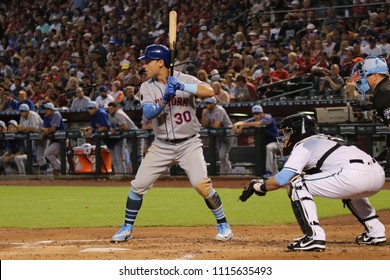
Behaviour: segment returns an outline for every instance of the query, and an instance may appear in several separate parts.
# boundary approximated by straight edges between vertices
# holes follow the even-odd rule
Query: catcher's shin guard
[[[343,199],[344,208],[346,206],[357,219],[364,227],[367,232],[380,231],[381,233],[384,232],[384,228],[383,223],[379,222],[378,217],[379,217],[374,209],[370,204],[367,198],[357,200]]]
[[[305,206],[304,201],[311,201],[314,205],[314,202],[312,198],[308,196],[301,196],[296,192],[304,189],[303,192],[307,192],[303,177],[299,176],[295,176],[291,181],[288,188],[288,195],[290,199],[293,212],[300,227],[305,236],[312,237],[315,233],[312,227],[314,225],[320,225],[317,221],[310,222],[309,215]]]

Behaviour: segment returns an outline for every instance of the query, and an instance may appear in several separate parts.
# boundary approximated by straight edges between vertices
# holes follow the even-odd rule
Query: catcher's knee
[[[299,200],[298,196],[297,195],[297,190],[302,190],[304,187],[306,190],[306,187],[303,176],[299,174],[297,175],[291,179],[287,189],[288,195],[288,196],[292,202],[293,201]]]
[[[212,189],[212,185],[211,180],[210,178],[206,178],[197,183],[195,186],[196,191],[204,198],[206,198],[210,193]]]

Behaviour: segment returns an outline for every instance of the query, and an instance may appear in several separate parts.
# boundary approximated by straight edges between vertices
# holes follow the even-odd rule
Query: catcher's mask
[[[370,90],[370,86],[367,80],[367,77],[373,74],[388,74],[389,70],[385,59],[380,57],[376,57],[375,55],[368,55],[364,61],[356,63],[352,71],[351,76],[356,76],[355,86],[358,92],[362,94],[362,99],[364,100],[366,95]]]
[[[282,120],[280,125],[279,134],[280,136],[276,137],[279,147],[280,151],[283,156],[288,156],[291,152],[296,143],[312,135],[316,134],[316,124],[314,118],[310,116],[305,114],[300,113],[298,114],[290,115]]]

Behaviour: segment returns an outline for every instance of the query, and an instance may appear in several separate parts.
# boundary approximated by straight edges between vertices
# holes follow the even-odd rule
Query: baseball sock
[[[138,213],[142,205],[142,196],[134,193],[131,190],[127,199],[126,208],[125,220],[125,224],[129,225],[133,225],[137,216]]]
[[[217,192],[213,189],[212,189],[209,194],[205,199],[205,201],[207,205],[215,217],[217,221],[217,223],[223,223],[227,222],[221,200]]]

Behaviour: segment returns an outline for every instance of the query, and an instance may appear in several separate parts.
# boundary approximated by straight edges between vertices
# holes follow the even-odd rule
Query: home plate
[[[88,248],[80,251],[81,252],[106,252],[121,251],[125,251],[129,249],[119,248]]]

